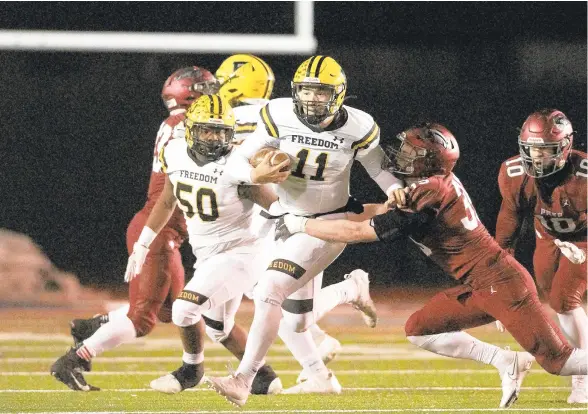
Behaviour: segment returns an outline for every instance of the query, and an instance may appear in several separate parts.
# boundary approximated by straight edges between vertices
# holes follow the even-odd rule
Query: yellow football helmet
[[[215,161],[224,155],[228,152],[233,136],[235,124],[235,119],[233,111],[229,103],[218,95],[203,95],[191,104],[186,113],[185,124],[185,137],[191,155],[199,161],[204,162]]]
[[[317,125],[327,118],[337,113],[343,104],[347,86],[346,76],[341,66],[331,56],[311,56],[299,66],[294,75],[292,83],[292,95],[294,103],[294,110],[297,116],[310,125]]]
[[[233,106],[241,104],[251,104],[260,103],[259,100],[268,100],[272,92],[275,80],[273,72],[266,62],[256,56],[247,54],[237,54],[225,59],[217,70],[215,75],[221,84],[220,95]]]

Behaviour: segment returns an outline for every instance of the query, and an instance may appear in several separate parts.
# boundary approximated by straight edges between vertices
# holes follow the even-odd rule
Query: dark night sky
[[[320,44],[317,53],[333,55],[343,66],[349,79],[349,104],[370,112],[381,126],[383,139],[425,118],[445,123],[456,135],[463,153],[456,172],[468,190],[482,220],[492,232],[499,206],[496,176],[501,161],[517,152],[516,131],[530,111],[547,106],[557,107],[567,114],[577,131],[576,148],[586,149],[586,2],[443,3],[439,2],[381,3],[315,2],[315,34]],[[165,111],[158,97],[163,80],[176,68],[194,64],[214,70],[227,55],[16,52],[3,50],[0,54],[2,124],[0,146],[1,205],[0,226],[29,234],[59,267],[76,272],[84,284],[121,283],[126,260],[125,236],[127,223],[144,203],[154,138]],[[5,3],[0,3],[0,29],[117,30],[182,32],[293,33],[292,3],[153,2],[149,3]],[[413,249],[401,243],[393,246],[351,246],[326,273],[330,281],[360,265],[373,273],[381,284],[414,282],[430,284],[449,280],[427,264]],[[273,68],[277,78],[274,96],[289,95],[289,79],[304,56],[261,55]],[[367,182],[364,172],[356,168],[351,191],[364,201],[382,198],[374,184]],[[521,259],[528,266],[531,244],[524,244]]]

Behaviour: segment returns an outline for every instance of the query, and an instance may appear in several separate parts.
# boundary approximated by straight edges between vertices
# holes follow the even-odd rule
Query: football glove
[[[129,283],[133,279],[140,273],[144,264],[147,255],[149,251],[149,248],[145,246],[138,243],[134,243],[133,252],[129,258],[124,278],[125,282]]]
[[[308,217],[296,216],[291,214],[287,214],[279,218],[276,224],[275,235],[275,240],[286,239],[295,233],[304,232],[305,227],[308,220]]]
[[[586,260],[586,255],[585,251],[581,249],[572,243],[568,242],[563,242],[558,239],[555,239],[554,242],[559,249],[562,253],[564,255],[574,264],[583,264]]]

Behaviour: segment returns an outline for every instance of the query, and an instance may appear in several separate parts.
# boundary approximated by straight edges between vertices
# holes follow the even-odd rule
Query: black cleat
[[[50,371],[51,375],[74,391],[97,391],[101,389],[87,383],[82,374],[83,371],[86,371],[89,366],[89,362],[77,356],[75,348],[71,348],[68,352],[57,360],[52,366]]]
[[[94,317],[87,319],[75,319],[70,322],[71,329],[70,331],[72,336],[74,340],[75,345],[78,345],[86,339],[90,337],[104,324],[108,322],[108,315],[98,315]]]
[[[188,388],[192,388],[200,384],[204,376],[204,363],[196,364],[188,364],[184,362],[182,366],[176,371],[154,380],[150,384],[151,388],[158,391],[169,394],[176,394]]]
[[[277,375],[269,365],[265,365],[259,369],[253,381],[250,393],[256,395],[260,395],[277,394],[281,392],[283,388],[280,378]]]

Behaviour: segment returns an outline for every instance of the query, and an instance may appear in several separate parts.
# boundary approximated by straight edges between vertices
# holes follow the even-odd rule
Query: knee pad
[[[291,313],[282,309],[283,319],[282,323],[284,323],[289,329],[299,333],[305,331],[311,326],[315,323],[315,318],[313,312],[308,312],[300,314]]]
[[[267,277],[267,275],[262,278],[254,288],[253,295],[255,300],[260,300],[264,302],[269,303],[276,305],[281,305],[284,300],[286,299],[287,295],[285,288],[281,286],[277,278]]]
[[[172,308],[172,320],[175,325],[179,327],[184,327],[191,326],[195,324],[200,320],[202,312],[200,305],[190,302],[183,300],[177,299],[179,300],[174,301]]]
[[[224,321],[218,321],[208,318],[204,315],[202,315],[206,326],[205,329],[207,335],[212,341],[217,343],[221,343],[227,339],[231,332],[235,324],[234,317]]]

